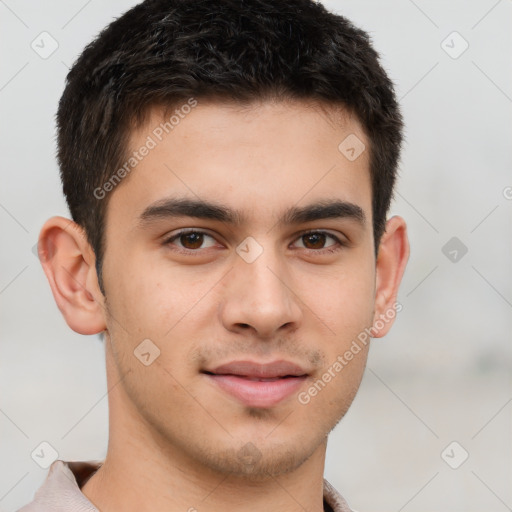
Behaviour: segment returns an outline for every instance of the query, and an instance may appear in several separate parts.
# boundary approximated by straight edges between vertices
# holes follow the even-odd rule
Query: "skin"
[[[351,133],[370,146],[358,120],[341,111],[339,116],[328,116],[316,105],[298,101],[256,103],[245,109],[233,104],[201,102],[162,140],[111,193],[106,220],[107,245],[103,266],[105,297],[100,292],[95,267],[95,257],[82,229],[67,219],[53,216],[42,228],[39,241],[40,257],[58,306],[69,326],[81,334],[105,333],[109,410],[109,444],[105,462],[81,490],[102,512],[163,510],[212,512],[220,510],[269,511],[322,511],[323,476],[327,436],[348,410],[360,384],[368,353],[368,344],[306,405],[299,403],[296,393],[272,407],[248,407],[213,385],[201,371],[233,360],[272,361],[285,358],[306,368],[310,375],[299,391],[307,390],[351,345],[355,338],[393,307],[409,253],[405,222],[397,215],[388,220],[376,260],[374,251],[368,150],[350,162],[337,147]],[[161,218],[141,226],[139,216],[151,204],[169,196],[213,201],[239,211],[245,218],[240,225],[189,217]],[[275,223],[285,209],[329,199],[338,199],[360,206],[366,218],[364,224],[353,218],[328,218],[291,226]],[[140,148],[154,127],[162,121],[162,111],[154,108],[145,125],[132,133],[131,148]],[[248,263],[235,252],[238,245],[251,235],[264,250],[253,263]],[[149,339],[160,349],[160,356],[146,367],[133,353],[143,339]],[[184,227],[207,231],[202,244],[180,236],[171,243],[164,241]],[[342,246],[329,236],[316,240],[301,236],[305,230],[324,230],[345,242]],[[385,336],[393,321],[374,331],[374,337]]]

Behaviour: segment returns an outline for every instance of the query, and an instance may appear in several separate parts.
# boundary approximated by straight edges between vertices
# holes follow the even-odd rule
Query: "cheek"
[[[337,272],[330,281],[317,289],[315,298],[318,315],[329,328],[327,335],[322,338],[322,346],[325,356],[325,366],[317,377],[316,384],[310,390],[313,394],[318,393],[318,398],[314,399],[321,408],[333,408],[333,419],[338,414],[344,414],[350,405],[358,390],[366,364],[370,340],[365,331],[372,323],[374,304],[374,274],[370,265],[358,267],[354,266],[349,270]]]
[[[350,346],[346,346],[341,350],[335,351],[331,356],[328,363],[323,369],[298,396],[299,403],[303,406],[309,422],[313,421],[323,429],[330,431],[345,414],[352,403],[358,391],[364,371],[368,352],[368,346],[363,346],[350,350]],[[315,413],[311,414],[314,408]],[[348,351],[350,354],[347,359]]]
[[[374,268],[369,264],[364,266],[347,266],[331,273],[327,278],[316,281],[317,285],[309,295],[309,301],[305,301],[311,308],[325,323],[331,330],[331,334],[339,341],[355,336],[363,329],[371,325],[373,316],[375,293],[375,283]]]
[[[171,269],[167,266],[148,263],[147,258],[134,258],[128,261],[124,259],[114,268],[109,269],[109,281],[114,285],[107,288],[107,294],[110,298],[110,303],[115,305],[111,310],[114,321],[118,321],[132,338],[152,338],[159,339],[166,335],[180,319],[185,317],[197,300],[198,287],[189,282],[185,282],[185,276],[181,273]]]
[[[211,303],[213,295],[209,293],[218,279],[212,272],[200,279],[192,274],[192,267],[179,269],[165,261],[154,265],[144,263],[141,258],[116,267],[109,276],[112,282],[116,284],[108,295],[111,317],[107,325],[111,333],[118,363],[122,369],[134,368],[138,376],[142,378],[146,371],[133,356],[134,352],[144,340],[149,339],[156,347],[155,351],[158,355],[151,367],[161,368],[159,373],[148,372],[156,389],[159,389],[158,380],[168,381],[171,387],[177,383],[171,377],[175,377],[181,382],[186,382],[195,375],[195,366],[189,364],[190,352],[195,346],[195,339],[205,340],[201,334],[211,328],[216,308]],[[173,392],[179,391],[179,385]]]

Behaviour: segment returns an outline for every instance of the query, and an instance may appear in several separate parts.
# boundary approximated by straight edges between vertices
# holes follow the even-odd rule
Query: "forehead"
[[[358,205],[365,212],[368,222],[371,217],[371,188],[369,168],[369,142],[358,120],[342,109],[328,111],[319,104],[298,101],[253,103],[249,105],[226,103],[203,102],[199,99],[193,107],[183,108],[187,101],[170,111],[154,108],[149,112],[144,125],[131,132],[125,177],[114,190],[109,202],[109,209],[116,209],[127,218],[139,218],[149,205],[160,202],[168,196],[204,200],[226,205],[240,213],[244,221],[276,219],[279,213],[301,203],[338,199]]]

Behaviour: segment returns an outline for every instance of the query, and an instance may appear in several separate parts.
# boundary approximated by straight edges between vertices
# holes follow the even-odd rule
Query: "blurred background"
[[[512,49],[512,0],[392,0],[330,0],[323,5],[347,17],[369,33],[396,88],[406,121],[406,137],[396,197],[391,213],[403,216],[408,222],[411,256],[398,299],[403,307],[389,335],[372,343],[367,370],[354,404],[329,438],[325,476],[359,512],[394,511],[504,511],[512,509],[512,281],[511,277],[512,201],[512,67],[509,62]],[[76,0],[44,2],[0,0],[0,59],[1,157],[0,220],[2,245],[0,269],[0,511],[11,512],[29,501],[48,473],[30,457],[43,441],[51,444],[63,460],[104,459],[108,438],[107,393],[103,346],[98,336],[80,336],[69,329],[60,315],[34,250],[43,221],[54,214],[69,216],[61,190],[55,156],[55,113],[68,69],[85,46],[104,26],[138,2],[115,0],[107,2]]]

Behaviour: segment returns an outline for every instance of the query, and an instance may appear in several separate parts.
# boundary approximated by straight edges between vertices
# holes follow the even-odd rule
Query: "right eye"
[[[181,230],[165,240],[163,245],[176,246],[178,251],[179,252],[191,254],[190,253],[198,252],[205,241],[205,237],[215,241],[213,237],[206,232],[194,229],[184,229],[186,230]],[[209,245],[202,248],[208,248],[214,246],[214,243],[210,243]],[[177,239],[180,245],[174,244]]]

